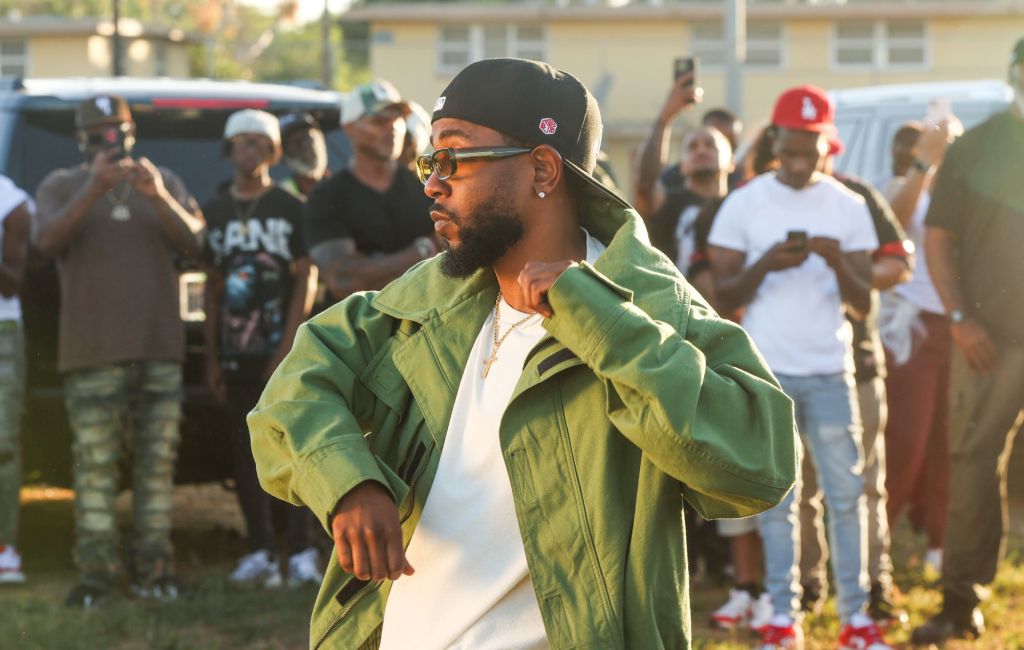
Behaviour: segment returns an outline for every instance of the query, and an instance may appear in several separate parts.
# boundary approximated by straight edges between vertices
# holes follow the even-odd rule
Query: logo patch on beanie
[[[818,118],[818,111],[810,97],[805,96],[803,99],[801,113],[802,118],[806,121],[816,121]]]
[[[446,101],[446,96],[440,96],[436,101],[432,112],[436,112],[443,109]]]
[[[113,113],[112,103],[109,97],[105,96],[100,96],[95,99],[95,104],[98,110],[107,116],[111,116]]]
[[[553,135],[556,133],[558,126],[556,121],[551,118],[543,118],[539,124],[539,130],[546,135]]]

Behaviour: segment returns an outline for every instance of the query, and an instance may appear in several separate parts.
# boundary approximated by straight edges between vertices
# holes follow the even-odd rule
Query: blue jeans
[[[844,623],[855,613],[863,610],[867,602],[866,541],[866,504],[862,478],[861,427],[856,392],[851,379],[842,374],[800,377],[777,375],[783,389],[794,401],[797,426],[814,463],[819,484],[822,488],[828,513],[828,533],[832,567],[837,587],[837,610]],[[797,618],[801,593],[799,570],[800,531],[797,500],[801,490],[798,484],[778,506],[758,516],[758,523],[764,546],[766,584],[775,612]]]
[[[20,423],[24,398],[25,380],[24,339],[21,324],[16,321],[0,321],[0,545],[15,544],[18,529],[19,497],[21,482],[21,464]]]

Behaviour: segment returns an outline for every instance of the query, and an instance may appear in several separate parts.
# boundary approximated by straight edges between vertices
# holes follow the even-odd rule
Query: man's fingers
[[[367,549],[361,535],[350,534],[347,539],[351,549],[352,561],[352,568],[351,573],[361,580],[368,580],[370,577],[370,563]]]
[[[350,574],[354,574],[352,563],[352,553],[350,545],[343,535],[335,535],[335,547],[339,565],[342,570]]]
[[[367,551],[370,577],[375,580],[382,580],[388,577],[389,573],[388,564],[388,553],[386,540],[370,531],[364,534]]]
[[[400,533],[397,535],[391,535],[386,543],[387,565],[387,577],[392,580],[399,578],[404,572],[408,564],[406,560],[405,554]]]

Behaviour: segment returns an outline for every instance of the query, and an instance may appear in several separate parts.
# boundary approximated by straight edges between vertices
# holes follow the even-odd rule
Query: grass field
[[[65,608],[61,601],[75,579],[70,560],[73,526],[70,491],[29,488],[23,492],[22,548],[30,581],[26,586],[0,588],[0,650],[215,650],[231,648],[258,650],[299,650],[307,647],[307,621],[316,590],[243,591],[229,588],[225,580],[234,560],[245,551],[240,518],[233,495],[217,485],[177,489],[175,509],[175,544],[178,556],[178,574],[186,588],[186,595],[174,604],[155,606],[120,597],[101,610],[84,612]],[[989,632],[980,642],[948,644],[949,649],[1018,650],[1024,646],[1024,501],[1015,501],[1009,560],[1001,570],[992,601],[984,605]],[[919,571],[924,545],[906,529],[897,531],[894,554],[898,567],[897,582],[904,591],[902,602],[915,622],[922,621],[940,603],[936,592],[926,584]],[[727,596],[726,586],[694,584],[692,591],[695,649],[726,650],[749,648],[755,639],[745,634],[715,631],[706,627],[707,614]],[[830,600],[823,615],[807,620],[808,650],[833,648],[839,626]],[[910,630],[898,630],[889,635],[891,641],[904,645]],[[130,507],[125,494],[118,509],[126,514]]]

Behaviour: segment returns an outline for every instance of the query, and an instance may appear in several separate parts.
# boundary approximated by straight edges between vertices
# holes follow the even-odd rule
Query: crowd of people
[[[1006,534],[1006,461],[1024,413],[1024,315],[1019,297],[1024,275],[1014,249],[1024,238],[1024,39],[1009,68],[1016,103],[967,133],[954,115],[902,125],[892,140],[892,174],[874,184],[833,169],[843,147],[828,93],[809,84],[780,93],[769,123],[744,147],[742,120],[724,108],[710,110],[681,138],[681,161],[668,163],[673,124],[702,100],[691,73],[676,79],[637,157],[631,206],[599,170],[600,116],[588,91],[572,77],[535,64],[481,62],[459,73],[430,114],[381,80],[343,94],[340,120],[354,152],[345,169],[328,170],[324,134],[311,114],[238,110],[224,124],[223,153],[235,172],[202,207],[172,171],[131,155],[136,135],[128,103],[115,95],[94,96],[77,107],[75,133],[86,163],[49,174],[33,198],[0,176],[0,584],[25,581],[17,548],[20,414],[24,391],[24,349],[18,294],[29,247],[58,265],[61,289],[59,363],[73,436],[77,582],[65,599],[70,607],[96,607],[108,599],[125,576],[140,599],[175,599],[170,503],[182,400],[183,326],[178,314],[177,258],[199,260],[205,271],[205,378],[227,417],[232,469],[250,546],[229,580],[268,588],[322,583],[341,607],[368,582],[409,576],[384,595],[391,618],[347,631],[392,648],[419,639],[431,620],[436,647],[501,639],[498,647],[540,647],[554,628],[576,641],[617,619],[596,602],[584,608],[565,581],[608,596],[599,575],[563,574],[561,552],[605,568],[627,584],[623,596],[658,623],[662,614],[628,585],[652,578],[626,566],[631,557],[677,567],[677,556],[647,545],[667,532],[640,515],[666,518],[665,509],[683,509],[690,569],[728,566],[735,584],[711,625],[754,630],[765,650],[803,648],[802,623],[835,591],[841,647],[881,650],[886,628],[907,623],[893,579],[890,532],[904,516],[927,537],[926,567],[942,582],[943,608],[912,632],[916,644],[984,633],[981,605],[995,576]],[[540,487],[556,456],[604,477],[601,485],[575,474],[580,521],[603,517],[595,534],[565,536],[529,513],[560,509]],[[572,364],[588,365],[601,381],[558,384],[561,442],[550,448],[536,422],[524,368],[557,375]],[[736,400],[739,387],[763,401],[738,415],[673,395],[672,360],[701,366],[706,398]],[[425,532],[409,537],[389,522],[386,539],[359,539],[355,527],[391,518],[429,465],[434,496],[408,512]],[[113,507],[130,429],[133,540],[122,546]],[[527,158],[518,176],[454,180],[460,165]],[[688,323],[675,323],[676,309],[651,298],[689,291],[653,281],[679,273],[695,288]],[[587,410],[608,414],[607,429],[622,439],[580,442],[573,431]],[[536,109],[510,115],[503,84],[534,85]],[[777,388],[792,400],[793,441],[778,432]],[[473,273],[492,266],[498,281],[484,301],[458,287],[483,285]],[[625,523],[646,532],[619,554],[613,526]],[[511,428],[540,444],[548,465],[511,441]],[[731,319],[753,340],[752,357],[722,347],[739,335]],[[284,508],[284,556],[278,557],[272,513]],[[706,466],[684,458],[690,436],[701,441]],[[337,624],[319,604],[312,625],[326,635]],[[640,216],[630,249],[615,235],[630,227],[629,208]],[[325,560],[321,525],[335,537],[336,562]],[[566,216],[600,198],[600,217]],[[651,435],[665,422],[678,426],[679,441]],[[551,221],[513,218],[524,204]],[[278,184],[269,172],[281,160],[292,174]],[[494,434],[489,446],[465,436],[477,428]],[[431,590],[447,584],[446,600],[423,604]],[[459,451],[432,458],[433,439]],[[466,575],[488,588],[452,586]],[[640,309],[621,307],[623,291]],[[759,481],[765,497],[742,482]]]

